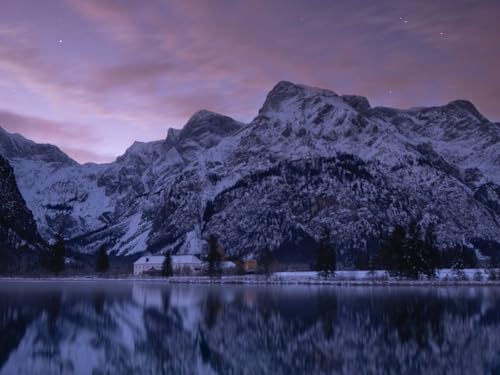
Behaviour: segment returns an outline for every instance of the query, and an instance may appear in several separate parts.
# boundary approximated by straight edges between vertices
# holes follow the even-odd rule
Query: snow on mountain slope
[[[180,131],[171,129],[166,140],[147,143],[136,142],[120,157],[113,163],[100,165],[92,164],[79,165],[75,163],[58,164],[47,158],[24,157],[19,153],[6,153],[14,166],[17,180],[29,207],[33,212],[41,229],[42,235],[49,240],[60,231],[82,251],[91,252],[102,242],[107,243],[116,252],[124,254],[144,251],[147,246],[146,241],[151,228],[152,216],[161,197],[161,192],[190,161],[195,158],[197,152],[202,152],[215,146],[221,138],[241,128],[242,124],[224,116],[201,110],[191,118],[185,128]]]
[[[383,229],[398,222],[407,222],[413,216],[424,222],[437,221],[442,242],[447,244],[481,238],[493,240],[499,239],[498,215],[491,211],[491,205],[474,197],[476,187],[464,178],[468,171],[445,153],[453,147],[454,139],[437,141],[434,147],[428,145],[429,137],[409,132],[395,116],[410,117],[405,112],[381,108],[370,109],[367,99],[352,96],[341,97],[329,91],[281,82],[271,91],[257,117],[237,134],[220,144],[230,143],[233,149],[223,158],[218,157],[219,146],[202,155],[209,168],[204,174],[210,177],[210,185],[198,175],[184,172],[183,177],[165,197],[165,203],[156,220],[150,242],[152,249],[161,249],[173,244],[174,249],[184,238],[184,234],[200,226],[205,237],[210,233],[217,234],[226,248],[242,256],[253,254],[269,244],[282,256],[290,260],[305,260],[323,224],[330,226],[345,257],[352,256],[353,251],[367,248]],[[483,180],[495,181],[500,171],[495,159],[482,158],[482,154],[472,152],[484,174]],[[441,122],[435,119],[435,127],[447,126],[448,114],[445,109]],[[198,224],[195,219],[201,211],[202,219]],[[489,155],[497,153],[493,146]],[[473,121],[469,127],[478,126]]]
[[[380,108],[371,116],[385,121],[389,120],[397,126],[399,131],[413,144],[422,148],[422,153],[436,151],[449,163],[460,169],[461,177],[474,186],[478,186],[488,180],[500,185],[500,149],[498,145],[500,141],[500,127],[496,124],[490,122],[482,116],[472,104],[466,101],[454,101],[442,107],[436,107],[403,111],[393,111]]]
[[[370,249],[382,230],[415,217],[422,223],[436,221],[440,240],[444,244],[482,240],[500,242],[500,126],[485,119],[469,101],[455,101],[441,107],[401,110],[371,106],[365,97],[350,95],[341,96],[331,91],[281,81],[271,90],[257,116],[250,124],[242,124],[225,116],[206,111],[196,112],[181,130],[170,129],[165,140],[146,143],[135,143],[113,163],[98,165],[93,164],[55,163],[52,156],[30,156],[23,153],[10,153],[1,149],[12,163],[20,189],[35,217],[44,237],[48,239],[61,230],[80,251],[91,252],[104,242],[117,254],[129,254],[146,251],[163,252],[169,249],[190,254],[199,251],[209,234],[216,234],[228,253],[251,257],[268,243],[280,255],[291,260],[308,258],[323,224],[331,227],[344,258],[351,259],[356,251]],[[4,133],[2,144],[10,144],[12,136]]]

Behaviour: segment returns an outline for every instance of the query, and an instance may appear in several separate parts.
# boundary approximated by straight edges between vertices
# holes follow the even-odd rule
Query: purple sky
[[[0,126],[12,132],[18,132],[36,141],[56,144],[78,161],[111,161],[135,140],[145,141],[165,138],[168,127],[181,127],[194,111],[204,108],[223,113],[242,121],[249,121],[255,116],[267,93],[280,79],[328,88],[342,94],[352,93],[367,96],[372,104],[400,107],[444,104],[458,98],[471,100],[483,114],[495,121],[500,120],[500,0],[427,0],[413,1],[255,0],[239,1],[198,0],[2,0],[0,15]]]

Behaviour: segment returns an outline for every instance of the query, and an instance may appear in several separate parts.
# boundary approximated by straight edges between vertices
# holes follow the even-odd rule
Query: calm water
[[[346,287],[342,288],[294,286],[279,287],[259,286],[171,286],[150,282],[101,281],[97,282],[4,282],[0,283],[0,374],[245,374],[500,374],[500,290],[495,288],[392,288]]]

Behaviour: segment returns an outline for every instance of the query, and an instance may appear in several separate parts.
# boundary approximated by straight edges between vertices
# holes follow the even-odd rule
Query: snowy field
[[[205,276],[191,277],[174,277],[168,280],[174,283],[229,283],[268,284],[300,284],[323,285],[450,285],[463,284],[486,285],[500,285],[500,270],[494,270],[495,277],[491,276],[491,270],[477,269],[464,269],[459,271],[451,269],[442,269],[437,272],[437,278],[432,280],[423,277],[419,280],[401,279],[389,276],[388,272],[383,270],[369,271],[348,270],[336,271],[334,277],[326,278],[319,277],[317,272],[312,271],[304,272],[277,272],[267,277],[260,275],[226,276],[211,279]]]

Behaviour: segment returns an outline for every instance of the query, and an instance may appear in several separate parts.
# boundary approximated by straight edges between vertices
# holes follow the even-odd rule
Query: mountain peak
[[[61,165],[68,166],[77,164],[77,162],[72,159],[56,146],[49,144],[39,144],[27,139],[20,134],[10,133],[1,127],[0,128],[0,154],[7,158],[22,158],[60,164]]]
[[[465,111],[469,113],[478,118],[484,119],[483,118],[481,114],[474,105],[474,104],[467,100],[453,100],[443,107],[447,109],[462,111]]]
[[[338,96],[335,92],[328,90],[315,87],[297,84],[287,81],[279,81],[268,94],[264,103],[259,113],[263,113],[273,109],[275,111],[280,109],[281,104],[289,99],[300,96],[306,97],[307,96],[316,96],[316,95],[328,97],[334,97]]]
[[[188,123],[192,122],[193,121],[198,121],[213,117],[224,117],[224,115],[206,109],[202,109],[197,111],[192,115],[188,121]]]
[[[219,142],[221,138],[225,137],[232,134],[241,128],[243,124],[227,116],[206,110],[200,110],[193,114],[189,120],[179,132],[170,132],[176,137],[170,137],[180,148],[180,150],[185,150],[200,146],[204,148],[208,148],[212,147]]]
[[[164,143],[168,145],[174,145],[178,140],[179,133],[181,132],[181,129],[171,128],[169,128],[167,133],[167,137],[165,138]]]
[[[142,142],[138,141],[134,141],[130,148],[129,146],[123,155],[118,157],[116,161],[123,161],[127,160],[132,157],[142,157],[148,155],[152,155],[160,153],[158,150],[163,141]]]
[[[193,138],[198,138],[204,134],[211,133],[221,135],[226,135],[239,129],[242,125],[242,124],[227,116],[207,110],[201,110],[194,113],[179,133],[179,139]]]
[[[354,95],[342,95],[342,99],[353,108],[357,111],[361,113],[367,112],[367,111],[371,109],[371,106],[367,98],[362,96]]]

